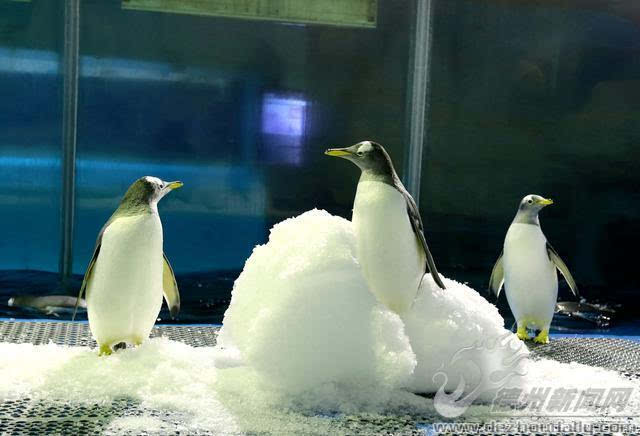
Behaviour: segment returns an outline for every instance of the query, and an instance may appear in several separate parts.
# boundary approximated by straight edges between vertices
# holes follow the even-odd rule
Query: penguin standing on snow
[[[181,303],[173,271],[163,251],[163,231],[157,207],[158,201],[171,190],[181,187],[183,182],[165,182],[157,178],[148,176],[139,179],[130,186],[118,207],[99,233],[93,255],[84,277],[78,300],[86,293],[87,309],[90,329],[99,347],[100,354],[111,354],[114,346],[123,343],[138,345],[148,338],[162,305],[163,293],[173,318],[177,314]]]
[[[411,307],[427,267],[439,288],[446,288],[439,275],[424,236],[422,220],[415,202],[404,187],[396,173],[389,155],[382,145],[369,141],[363,141],[350,147],[330,149],[324,153],[330,156],[336,156],[349,160],[362,170],[358,184],[354,203],[352,220],[356,234],[357,248],[357,256],[370,289],[377,299],[398,314],[403,314]]]
[[[504,283],[508,302],[517,323],[517,336],[522,340],[529,339],[526,328],[534,328],[541,331],[533,341],[547,344],[549,329],[555,310],[558,291],[557,269],[561,272],[576,297],[578,296],[578,288],[566,265],[546,239],[541,229],[538,214],[541,209],[554,202],[537,195],[527,195],[521,201],[516,215],[506,234],[503,251],[493,267],[489,287],[498,297]]]

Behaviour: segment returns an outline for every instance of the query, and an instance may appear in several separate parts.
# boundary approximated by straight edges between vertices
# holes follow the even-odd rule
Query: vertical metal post
[[[72,272],[72,251],[75,207],[75,169],[77,126],[77,113],[79,62],[79,36],[80,0],[64,0],[64,45],[62,63],[63,84],[62,139],[62,187],[61,210],[61,233],[62,237],[59,264],[59,269],[62,286],[67,288]]]
[[[404,183],[407,189],[412,195],[417,203],[419,202],[422,165],[422,157],[426,139],[425,124],[429,106],[428,98],[430,93],[429,70],[431,57],[432,11],[433,3],[437,0],[415,0],[415,20],[412,24],[412,33],[411,50],[408,73],[407,114],[407,141],[404,170]]]

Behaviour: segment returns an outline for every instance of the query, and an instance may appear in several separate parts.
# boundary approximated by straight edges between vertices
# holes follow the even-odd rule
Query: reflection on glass
[[[185,187],[160,204],[164,229],[164,247],[176,271],[184,300],[181,320],[219,321],[228,303],[233,280],[256,245],[266,242],[269,228],[277,222],[316,207],[350,218],[356,172],[327,160],[322,152],[330,145],[349,144],[369,138],[383,142],[396,159],[403,155],[404,113],[409,35],[397,29],[409,28],[410,2],[358,1],[372,12],[365,16],[371,28],[314,25],[292,26],[270,21],[217,18],[168,13],[163,14],[123,9],[121,2],[82,2],[81,13],[76,176],[76,208],[73,247],[73,270],[78,287],[92,252],[96,236],[127,188],[136,179],[147,174],[185,182]],[[63,46],[62,2],[17,3],[0,1],[0,30],[0,59],[0,164],[4,177],[0,182],[0,228],[12,229],[0,239],[0,268],[51,270],[47,280],[55,283],[60,247],[60,191],[61,89],[59,48]],[[49,282],[41,288],[48,293],[57,291]]]
[[[267,93],[263,96],[262,111],[262,128],[264,149],[262,158],[263,162],[298,165],[302,164],[305,127],[308,102],[301,97],[289,96],[285,94]]]
[[[10,47],[0,47],[0,134],[0,228],[4,230],[0,239],[0,269],[57,271],[60,241],[60,152],[59,148],[61,116],[59,102],[60,83],[58,74],[59,54],[53,51]]]

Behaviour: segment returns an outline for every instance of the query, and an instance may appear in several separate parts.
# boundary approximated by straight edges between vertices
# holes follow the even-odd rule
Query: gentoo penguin
[[[550,325],[554,314],[558,291],[557,269],[561,272],[575,296],[578,296],[578,288],[568,268],[547,240],[541,229],[538,214],[541,209],[554,202],[537,195],[527,195],[521,201],[516,215],[506,234],[503,251],[493,267],[489,287],[498,297],[503,284],[508,302],[517,323],[517,336],[522,340],[529,339],[527,328],[534,328],[541,331],[533,341],[547,344]]]
[[[329,149],[324,154],[348,159],[362,170],[357,187],[353,210],[352,220],[356,234],[357,254],[364,276],[373,294],[389,308],[399,314],[405,313],[412,305],[427,267],[435,282],[441,289],[445,287],[439,275],[425,238],[421,216],[415,202],[403,185],[396,173],[390,157],[382,145],[369,141],[363,141],[350,147]]]
[[[79,295],[79,300],[86,291],[87,309],[90,329],[99,347],[100,354],[111,354],[114,346],[123,343],[138,345],[148,338],[159,313],[164,295],[172,317],[178,314],[180,303],[179,292],[172,268],[163,252],[163,230],[157,207],[158,201],[171,190],[181,187],[182,181],[166,182],[154,177],[147,176],[139,179],[130,186],[116,210],[103,227],[98,236],[93,256],[86,271]]]

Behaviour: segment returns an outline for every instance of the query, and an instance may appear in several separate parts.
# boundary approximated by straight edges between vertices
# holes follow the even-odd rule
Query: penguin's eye
[[[364,154],[364,152],[360,151],[359,150],[356,154],[358,155],[356,156],[362,157]]]
[[[532,198],[531,200],[530,198],[528,201],[529,204],[532,204],[533,202]]]

